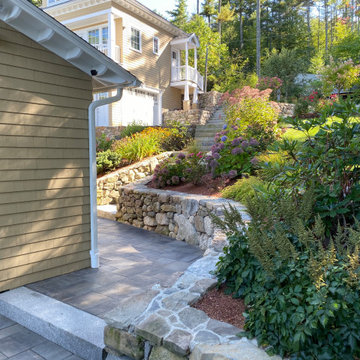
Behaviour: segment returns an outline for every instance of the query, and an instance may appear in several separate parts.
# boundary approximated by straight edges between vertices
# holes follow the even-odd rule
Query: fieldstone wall
[[[280,109],[280,116],[283,117],[291,117],[295,115],[295,104],[285,103],[277,103]]]
[[[249,221],[249,216],[245,211],[245,207],[239,203],[230,200],[224,199],[211,198],[206,196],[188,194],[172,191],[148,188],[145,184],[150,180],[150,178],[135,184],[130,184],[119,188],[119,195],[117,205],[117,212],[116,217],[119,222],[127,223],[147,230],[156,232],[199,247],[204,250],[212,248],[221,250],[226,243],[226,237],[224,233],[215,228],[209,215],[210,212],[220,216],[223,214],[224,208],[230,204],[241,212],[245,221]]]
[[[142,179],[152,174],[157,164],[170,156],[173,152],[165,152],[155,156],[151,157],[129,166],[124,167],[116,171],[101,177],[97,179],[97,205],[103,205],[116,204],[120,195],[119,190],[122,186]]]
[[[164,124],[165,126],[173,121],[176,121],[182,123],[193,125],[204,125],[208,121],[211,116],[212,112],[207,110],[195,109],[190,110],[179,110],[169,111],[164,114]]]
[[[96,127],[96,137],[100,137],[104,132],[105,136],[111,139],[119,138],[120,136],[121,131],[126,127],[124,126],[116,126],[112,127],[108,126],[109,127],[103,126],[99,127]]]
[[[165,125],[172,121],[176,121],[192,125],[205,125],[219,105],[221,99],[222,93],[215,91],[204,93],[199,95],[199,109],[185,110],[179,110],[169,111],[164,114],[164,125]]]
[[[219,105],[221,98],[223,94],[219,92],[215,91],[211,91],[199,95],[199,107],[202,109],[206,110],[213,111],[213,109]]]

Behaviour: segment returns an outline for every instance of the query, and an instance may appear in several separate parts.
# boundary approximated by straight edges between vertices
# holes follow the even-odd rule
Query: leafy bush
[[[198,152],[197,154],[191,153],[187,155],[183,153],[178,154],[177,156],[166,159],[156,167],[152,181],[153,187],[160,188],[170,185],[177,185],[181,182],[190,182],[194,184],[200,183],[202,177],[206,172],[206,165],[203,159],[203,152]]]
[[[241,202],[245,201],[249,197],[253,197],[257,192],[261,192],[263,194],[271,193],[272,189],[270,185],[266,183],[259,178],[254,176],[249,177],[240,179],[234,184],[225,188],[221,193],[222,197],[230,199]]]
[[[266,345],[269,352],[296,359],[353,359],[360,355],[360,263],[359,258],[360,232],[358,228],[339,228],[335,236],[331,238],[326,236],[324,227],[319,216],[313,225],[309,226],[313,217],[313,193],[309,190],[300,200],[285,195],[280,192],[274,198],[254,197],[248,200],[248,210],[253,220],[247,229],[236,210],[225,211],[225,220],[215,219],[218,225],[228,232],[229,244],[218,264],[217,273],[220,282],[226,281],[229,291],[244,298],[248,307],[245,326],[247,336],[256,337],[260,344]]]
[[[115,152],[109,149],[108,150],[97,153],[96,157],[97,171],[98,174],[104,173],[108,171],[110,171],[116,168],[120,165],[121,160],[121,156]]]
[[[106,151],[110,149],[114,140],[110,138],[103,133],[98,137],[96,139],[96,151],[99,152]]]
[[[324,111],[320,118],[307,120],[296,119],[290,121],[294,127],[306,135],[306,140],[301,143],[284,139],[279,144],[279,149],[287,154],[288,162],[279,171],[275,171],[273,178],[268,179],[279,185],[284,185],[291,190],[294,195],[301,194],[306,189],[313,187],[316,199],[315,212],[320,215],[326,226],[328,233],[336,230],[337,222],[344,226],[353,224],[355,218],[360,219],[360,154],[359,150],[360,140],[360,123],[350,117],[358,114],[356,105],[350,102],[334,103],[334,105]],[[328,119],[329,115],[333,115],[338,118]],[[271,168],[271,164],[267,164],[268,172]],[[315,135],[311,134],[315,129]]]
[[[230,130],[224,130],[216,135],[215,138],[216,143],[211,147],[211,154],[206,157],[208,163],[208,167],[214,177],[219,176],[224,176],[230,178],[235,178],[243,174],[252,174],[258,162],[257,158],[255,156],[259,149],[259,144],[257,140],[253,138],[247,139],[241,136],[236,137],[237,133],[237,127],[233,126]]]
[[[120,133],[120,139],[127,137],[129,137],[136,133],[138,133],[142,131],[148,127],[143,125],[133,122],[132,123],[126,126]]]
[[[234,90],[232,93],[225,93],[222,99],[226,105],[224,109],[226,116],[227,125],[236,127],[237,135],[255,138],[260,144],[263,150],[279,136],[279,130],[277,126],[277,121],[279,113],[279,109],[276,103],[268,101],[272,90],[268,89],[262,91],[248,87]]]
[[[165,138],[170,135],[170,131],[166,129],[158,128],[153,128],[149,127],[139,133],[136,133],[130,136],[114,142],[112,148],[123,159],[130,163],[137,161],[149,156],[160,153],[162,151],[161,144],[164,139]]]
[[[161,144],[162,149],[165,151],[176,151],[183,150],[189,143],[193,138],[193,132],[191,127],[178,121],[172,121],[165,124],[170,131],[170,135],[164,138]]]

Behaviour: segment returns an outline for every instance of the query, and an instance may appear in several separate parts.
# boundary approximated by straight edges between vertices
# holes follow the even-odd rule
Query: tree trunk
[[[207,80],[208,64],[208,45],[206,45],[206,51],[205,64],[205,68],[204,85],[204,91],[206,94],[207,90]]]
[[[200,13],[200,0],[197,0],[197,15],[201,14]]]
[[[260,18],[261,20],[260,11],[261,11],[260,6],[260,0],[257,0],[256,7],[256,72],[258,77],[260,77],[261,69],[260,61],[261,43],[261,29]]]
[[[243,19],[242,8],[240,5],[239,12],[239,24],[240,30],[239,28],[240,34],[240,50],[242,50],[244,45],[243,32]]]
[[[328,52],[328,0],[324,0],[324,12],[325,30],[325,54],[329,53]]]
[[[311,45],[311,29],[310,14],[311,10],[310,1],[308,0],[307,3],[307,7],[306,11],[307,21],[308,39],[308,55],[310,59]]]
[[[220,37],[220,43],[221,41],[221,35],[222,25],[221,21],[218,21],[218,30]],[[218,13],[220,13],[221,12],[222,0],[218,0]]]

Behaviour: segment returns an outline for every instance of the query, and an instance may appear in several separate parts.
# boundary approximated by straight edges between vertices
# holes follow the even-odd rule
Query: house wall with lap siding
[[[0,21],[0,292],[29,283],[84,268],[89,266],[90,231],[88,141],[87,109],[92,97],[91,78],[63,60]]]

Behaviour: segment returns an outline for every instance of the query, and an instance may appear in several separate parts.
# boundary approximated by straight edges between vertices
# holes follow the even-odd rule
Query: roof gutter
[[[89,150],[90,192],[90,206],[91,228],[91,246],[90,255],[92,268],[99,268],[98,236],[97,217],[97,184],[96,180],[97,178],[96,155],[96,137],[95,116],[95,112],[98,107],[110,104],[121,100],[123,93],[123,88],[136,85],[132,84],[130,85],[123,85],[118,87],[116,95],[108,98],[94,101],[89,105],[88,110],[89,145]]]

